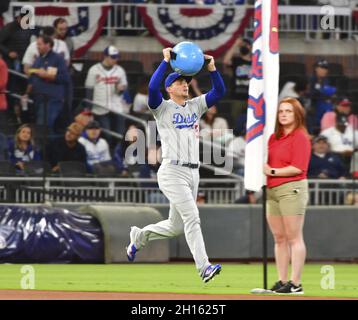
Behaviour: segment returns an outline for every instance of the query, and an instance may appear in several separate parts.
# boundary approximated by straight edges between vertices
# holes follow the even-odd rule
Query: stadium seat
[[[3,160],[5,161],[0,161],[0,176],[14,176],[16,175],[16,171],[14,166],[8,161]]]
[[[352,91],[357,90],[358,90],[358,78],[349,78],[348,81],[348,90]]]
[[[348,91],[347,90],[349,84],[349,80],[346,76],[340,75],[331,75],[328,77],[330,80],[332,85],[336,87],[337,89],[337,93],[340,94],[344,94]]]
[[[305,64],[296,62],[280,62],[280,77],[287,75],[306,75],[306,68]]]
[[[7,160],[8,158],[8,149],[7,136],[2,133],[0,133],[0,160]]]
[[[342,64],[336,63],[331,63],[330,61],[329,66],[329,74],[332,75],[342,75],[344,74],[343,69],[343,68]]]
[[[103,162],[93,165],[93,173],[98,177],[111,177],[119,175],[115,166],[112,162]]]
[[[81,162],[75,161],[62,161],[64,162],[59,162],[59,168],[60,176],[65,177],[85,177],[87,172],[85,164]]]
[[[32,160],[34,161],[26,162],[24,168],[24,172],[26,176],[42,176],[45,170],[46,175],[47,175],[51,172],[51,168],[49,163],[45,161],[37,160]]]
[[[127,74],[130,73],[143,73],[144,71],[143,65],[141,61],[124,60],[120,60],[118,64],[122,67],[123,67]]]

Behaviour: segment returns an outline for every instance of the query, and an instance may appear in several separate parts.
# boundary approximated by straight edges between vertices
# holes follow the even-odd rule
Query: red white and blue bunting
[[[253,9],[249,9],[244,6],[225,6],[219,5],[200,7],[171,5],[169,6],[141,6],[138,8],[146,26],[162,45],[166,47],[171,47],[182,41],[190,41],[194,42],[202,48],[207,53],[216,57],[222,54],[231,47],[237,38],[244,30],[248,25],[253,14]]]
[[[52,25],[54,20],[59,17],[62,17],[66,19],[69,25],[69,33],[71,36],[74,43],[75,50],[74,55],[76,57],[82,56],[97,40],[100,36],[107,19],[107,16],[111,6],[107,3],[63,3],[11,2],[10,5],[9,11],[3,15],[5,24],[9,22],[13,21],[14,17],[20,10],[24,6],[29,4],[35,8],[35,28]]]

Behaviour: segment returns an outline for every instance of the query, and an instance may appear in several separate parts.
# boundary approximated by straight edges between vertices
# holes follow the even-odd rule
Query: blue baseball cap
[[[167,88],[168,87],[178,79],[181,78],[186,80],[189,84],[192,79],[192,77],[190,76],[184,76],[176,72],[172,72],[174,73],[170,73],[165,80],[165,88]]]
[[[104,52],[103,52],[105,56],[109,56],[113,59],[118,59],[119,57],[119,52],[117,48],[111,45],[112,46],[110,46],[106,48],[105,48]]]

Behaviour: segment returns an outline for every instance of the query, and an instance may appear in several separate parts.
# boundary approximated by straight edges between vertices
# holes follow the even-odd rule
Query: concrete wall
[[[262,257],[262,210],[260,206],[228,206],[212,207],[204,206],[200,208],[201,224],[209,258],[228,259],[254,259]],[[307,258],[316,260],[345,259],[358,258],[358,209],[350,206],[342,207],[311,207],[307,210],[304,231],[304,235],[307,248]],[[170,241],[170,258],[191,258],[190,252],[186,244],[184,235]],[[269,257],[273,257],[273,239],[268,229],[268,251]],[[166,219],[168,215],[168,208],[164,206],[156,207]]]

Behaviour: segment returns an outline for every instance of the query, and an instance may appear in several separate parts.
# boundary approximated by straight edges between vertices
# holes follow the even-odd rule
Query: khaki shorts
[[[300,180],[286,183],[276,187],[271,188],[267,188],[267,196],[266,209],[267,214],[272,215],[301,215],[305,214],[306,209],[308,202],[309,197],[308,190],[308,180]]]

